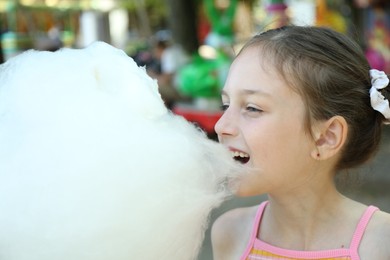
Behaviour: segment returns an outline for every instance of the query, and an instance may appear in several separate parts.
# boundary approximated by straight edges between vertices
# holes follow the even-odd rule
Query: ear
[[[315,148],[310,155],[315,159],[320,160],[328,159],[337,154],[341,150],[344,145],[346,141],[348,130],[348,125],[346,121],[343,117],[339,116],[335,116],[323,122],[319,122],[314,131],[315,141]]]

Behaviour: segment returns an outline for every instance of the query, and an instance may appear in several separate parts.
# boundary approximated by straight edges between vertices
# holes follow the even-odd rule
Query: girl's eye
[[[228,109],[229,105],[227,104],[223,104],[221,107],[222,112],[223,111],[226,111]]]
[[[262,112],[262,110],[251,106],[247,106],[246,109],[248,112]]]

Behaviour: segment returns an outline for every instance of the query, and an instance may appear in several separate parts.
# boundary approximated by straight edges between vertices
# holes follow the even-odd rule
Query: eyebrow
[[[239,90],[239,94],[242,95],[246,96],[251,95],[260,95],[268,97],[272,97],[271,96],[270,94],[265,92],[261,90],[255,89],[257,90],[251,89],[241,89],[243,90]],[[229,96],[226,91],[222,90],[220,95]]]

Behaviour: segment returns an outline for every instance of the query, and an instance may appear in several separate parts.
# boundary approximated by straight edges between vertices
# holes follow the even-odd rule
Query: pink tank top
[[[298,251],[279,248],[271,245],[257,238],[259,228],[263,212],[269,201],[266,201],[261,203],[257,212],[254,225],[249,243],[243,255],[240,259],[243,260],[309,260],[317,259],[322,260],[356,260],[360,259],[358,252],[359,245],[368,224],[374,212],[379,209],[373,206],[369,206],[361,218],[354,233],[352,240],[350,244],[350,248],[343,248],[330,250],[314,251]]]

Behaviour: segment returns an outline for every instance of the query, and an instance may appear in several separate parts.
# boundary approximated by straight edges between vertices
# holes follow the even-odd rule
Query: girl
[[[252,38],[243,48],[231,66],[222,94],[224,113],[215,128],[221,143],[229,147],[236,159],[249,169],[249,173],[243,174],[240,178],[236,192],[240,196],[267,194],[269,199],[259,206],[238,209],[225,213],[214,223],[212,231],[214,260],[241,259],[343,259],[382,260],[390,259],[390,215],[372,206],[368,207],[345,197],[337,191],[334,181],[335,173],[358,166],[370,159],[378,149],[382,124],[390,120],[389,103],[384,97],[389,80],[383,72],[371,70],[359,46],[345,36],[326,28],[289,26],[268,31]]]

